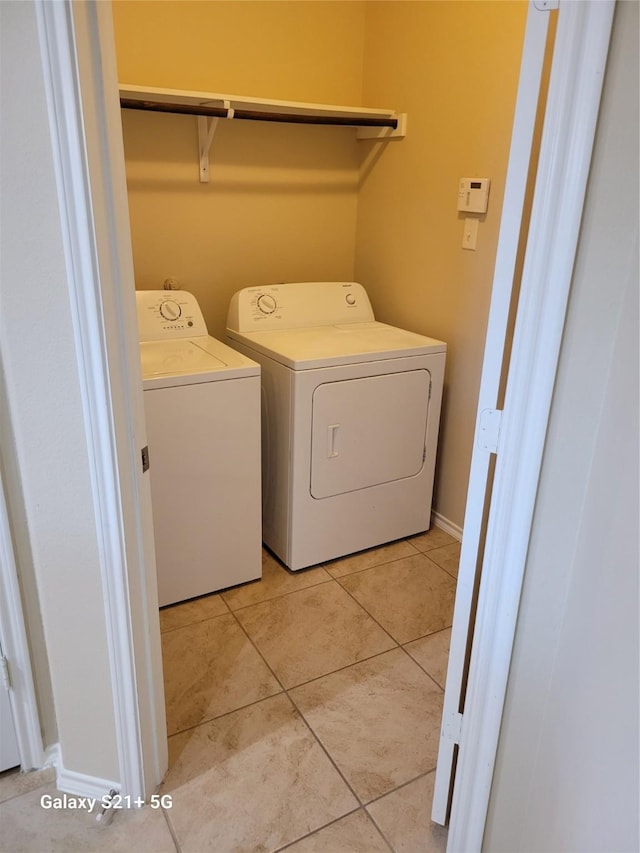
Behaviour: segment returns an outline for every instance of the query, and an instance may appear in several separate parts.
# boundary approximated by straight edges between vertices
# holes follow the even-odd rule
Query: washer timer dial
[[[179,304],[173,300],[164,300],[159,307],[159,311],[162,317],[167,320],[172,321],[178,320],[182,314],[182,310]]]
[[[274,297],[268,294],[260,294],[257,299],[257,306],[263,314],[269,314],[273,313],[277,309],[277,305],[276,301]]]

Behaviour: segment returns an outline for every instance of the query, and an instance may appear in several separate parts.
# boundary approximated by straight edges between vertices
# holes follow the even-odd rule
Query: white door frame
[[[167,769],[167,745],[149,476],[141,471],[141,450],[146,444],[124,156],[110,3],[93,0],[82,3],[35,0],[62,232],[100,556],[120,777],[121,794],[145,799],[154,792]],[[64,790],[71,790],[75,780],[66,778]]]
[[[462,720],[447,850],[465,852],[481,850],[499,737],[525,565],[546,434],[591,159],[614,10],[614,1],[582,2],[561,1],[545,118],[504,407],[501,423],[464,710]]]
[[[456,752],[460,741],[462,720],[461,705],[464,689],[469,635],[476,583],[477,567],[487,495],[490,461],[498,436],[501,413],[497,411],[522,223],[549,26],[550,9],[538,7],[530,0],[526,25],[495,264],[478,400],[474,443],[469,477],[450,646],[432,810],[432,821],[447,824]]]
[[[36,2],[43,32],[43,52],[53,127],[59,132],[54,144],[72,275],[70,286],[75,311],[79,370],[85,386],[85,416],[93,461],[94,493],[103,541],[103,575],[123,793],[148,795],[161,778],[166,762],[166,734],[163,714],[158,622],[151,589],[155,565],[149,541],[150,519],[148,484],[139,474],[138,457],[144,438],[127,209],[109,4],[93,0],[81,4]],[[549,99],[548,123],[539,170],[539,188],[523,285],[524,309],[518,322],[496,473],[495,508],[487,542],[485,568],[461,741],[449,839],[449,850],[480,850],[486,813],[532,511],[582,206],[613,2],[574,3],[562,1],[559,40],[564,47],[555,72],[554,96]],[[533,455],[522,456],[523,446],[531,447]]]

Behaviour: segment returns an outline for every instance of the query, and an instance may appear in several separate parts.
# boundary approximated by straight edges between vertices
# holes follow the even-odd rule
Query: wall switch
[[[475,218],[465,218],[464,223],[464,229],[462,245],[462,249],[476,250],[478,227],[478,220]]]

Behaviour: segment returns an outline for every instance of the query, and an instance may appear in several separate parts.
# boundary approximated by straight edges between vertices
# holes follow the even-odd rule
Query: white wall
[[[0,348],[3,381],[0,385],[2,419],[1,450],[18,560],[35,664],[35,676],[44,726],[45,747],[58,738],[64,767],[69,771],[110,780],[119,779],[114,717],[97,538],[71,316],[34,6],[33,2],[1,2],[2,107],[1,194],[2,198]]]
[[[591,175],[535,514],[484,844],[491,853],[523,851],[617,851],[638,851],[638,675],[638,150],[638,3],[620,3],[617,7]]]

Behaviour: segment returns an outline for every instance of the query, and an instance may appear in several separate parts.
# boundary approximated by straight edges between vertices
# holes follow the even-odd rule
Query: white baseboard
[[[59,744],[55,744],[48,747],[45,752],[45,766],[54,766],[56,771],[56,788],[60,791],[79,796],[91,797],[100,799],[106,795],[113,789],[120,791],[120,783],[65,769],[62,763],[61,752]]]
[[[437,512],[433,511],[431,516],[432,524],[433,525],[445,531],[459,541],[461,541],[463,532],[462,528],[449,520]]]

